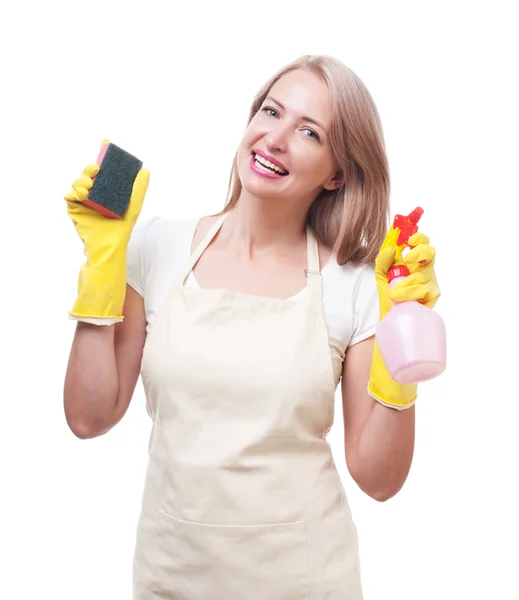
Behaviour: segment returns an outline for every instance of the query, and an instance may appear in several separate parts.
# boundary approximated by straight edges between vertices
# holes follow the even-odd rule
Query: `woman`
[[[147,189],[149,173],[142,169],[135,182],[130,208],[123,220],[108,220],[81,204],[99,167],[89,164],[66,198],[70,214],[85,244],[88,264],[82,268],[78,297],[71,314],[78,322],[65,382],[65,412],[72,431],[81,438],[100,436],[116,424],[127,411],[140,371],[153,424],[134,564],[134,598],[313,600],[362,598],[356,531],[326,437],[333,421],[334,393],[341,380],[344,414],[346,460],[349,471],[362,490],[380,502],[396,494],[406,479],[413,455],[415,385],[400,385],[390,379],[374,343],[375,326],[394,300],[416,299],[432,307],[439,294],[433,269],[434,251],[425,235],[416,234],[410,241],[414,248],[405,257],[412,274],[389,292],[386,274],[396,256],[392,247],[379,252],[387,227],[389,188],[388,166],[377,109],[363,83],[343,63],[328,57],[302,57],[275,75],[259,92],[251,107],[249,123],[233,164],[228,202],[222,213],[187,223],[148,219],[133,230]]]

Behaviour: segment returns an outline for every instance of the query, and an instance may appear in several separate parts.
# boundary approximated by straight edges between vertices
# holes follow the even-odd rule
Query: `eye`
[[[261,110],[270,116],[277,116],[278,114],[276,110],[270,107],[265,107]],[[273,113],[275,114],[270,114]]]
[[[306,136],[308,137],[312,137],[318,141],[320,141],[320,138],[318,134],[312,130],[307,128],[303,130],[308,133],[312,135]]]

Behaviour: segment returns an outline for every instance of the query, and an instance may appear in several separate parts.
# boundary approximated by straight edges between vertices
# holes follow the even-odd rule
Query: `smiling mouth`
[[[284,176],[288,175],[288,171],[282,169],[272,163],[266,159],[252,151],[252,155],[254,159],[256,166],[261,169],[274,173],[278,175]]]

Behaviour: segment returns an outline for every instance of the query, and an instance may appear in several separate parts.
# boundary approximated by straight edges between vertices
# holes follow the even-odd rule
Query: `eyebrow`
[[[302,118],[303,120],[314,124],[321,128],[322,130],[326,132],[326,128],[319,122],[312,118],[307,116],[303,116]],[[285,106],[282,103],[271,96],[269,96],[264,100],[269,100],[273,102],[279,106],[282,110],[285,110]]]

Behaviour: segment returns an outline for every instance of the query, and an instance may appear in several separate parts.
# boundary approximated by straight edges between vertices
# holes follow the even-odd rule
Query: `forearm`
[[[118,376],[114,344],[114,326],[98,326],[79,322],[75,333],[66,374],[64,392],[64,406],[66,418],[70,428],[80,438],[92,437],[102,434],[109,428],[107,424],[112,422],[118,395]]]
[[[370,414],[359,436],[352,467],[352,475],[359,486],[366,493],[378,501],[384,501],[395,495],[402,488],[411,467],[414,448],[415,432],[415,407],[413,406],[405,410],[394,410],[375,401]]]

